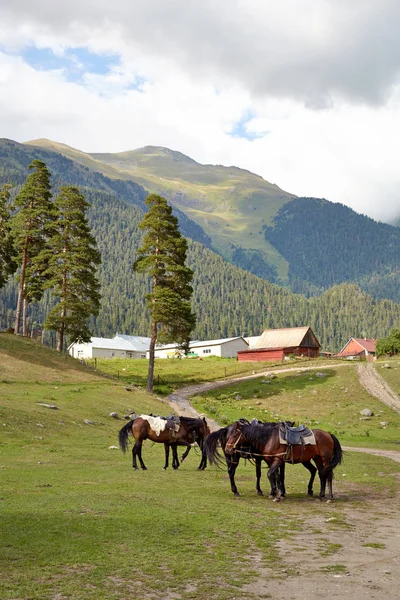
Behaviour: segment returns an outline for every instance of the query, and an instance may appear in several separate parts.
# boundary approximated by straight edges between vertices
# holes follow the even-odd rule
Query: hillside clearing
[[[101,377],[75,364],[63,372],[64,359],[46,348],[38,359],[38,347],[29,340],[0,336],[0,364],[11,366],[13,356],[21,360],[24,352],[27,369],[10,373],[4,368],[0,385],[2,438],[0,447],[2,525],[0,597],[7,599],[58,600],[113,600],[142,597],[148,600],[203,600],[206,596],[218,600],[254,600],[288,590],[288,598],[303,598],[296,592],[306,590],[308,599],[316,598],[322,588],[331,595],[341,582],[344,590],[370,597],[376,585],[389,597],[394,597],[395,588],[393,536],[398,535],[398,498],[400,466],[383,458],[352,453],[336,471],[334,489],[337,499],[334,503],[323,503],[306,497],[308,474],[300,467],[287,467],[287,500],[278,505],[256,495],[253,466],[241,464],[236,478],[242,495],[239,499],[232,498],[225,472],[208,468],[204,473],[196,470],[199,459],[194,450],[178,471],[163,471],[163,445],[145,443],[143,452],[149,471],[132,471],[130,452],[125,456],[110,447],[117,444],[118,431],[127,421],[111,419],[109,412],[115,409],[121,417],[131,410],[161,414],[171,409],[164,402],[135,387],[129,393],[122,384]],[[50,410],[39,403],[54,403],[59,410]],[[263,488],[269,489],[264,473]],[[50,365],[56,373],[49,377]],[[338,574],[347,579],[339,582]],[[73,372],[79,380],[73,383]]]

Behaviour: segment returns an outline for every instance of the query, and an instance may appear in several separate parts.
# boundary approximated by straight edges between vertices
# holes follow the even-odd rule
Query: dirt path
[[[251,560],[252,567],[258,572],[252,582],[240,588],[229,600],[257,600],[263,598],[284,598],[288,600],[317,600],[328,597],[332,600],[342,600],[350,597],[354,600],[381,600],[385,597],[390,600],[400,597],[400,524],[399,518],[400,500],[398,496],[391,498],[384,494],[363,496],[343,480],[337,480],[335,486],[337,501],[331,504],[317,502],[317,509],[311,518],[299,515],[302,525],[298,533],[289,537],[284,534],[288,531],[283,529],[278,546],[281,562],[280,568],[266,564],[262,556],[255,553]],[[185,387],[170,395],[168,400],[176,412],[189,416],[198,416],[197,412],[190,403],[191,396],[242,381],[275,373],[307,370],[286,368],[245,377]],[[373,396],[400,412],[400,399],[377,373],[372,364],[358,366],[358,373],[361,385]],[[400,452],[363,448],[343,447],[346,451],[367,453],[386,457],[400,463]],[[283,503],[281,528],[287,527]],[[220,428],[213,420],[210,424],[212,428]],[[331,365],[335,368],[343,365]],[[304,501],[312,503],[312,499]],[[290,503],[290,497],[285,502]]]
[[[357,370],[360,383],[371,395],[389,406],[398,413],[400,413],[400,398],[390,387],[386,382],[378,373],[372,362],[358,365]]]
[[[349,597],[353,600],[380,600],[386,596],[389,600],[400,597],[400,522],[398,518],[400,506],[399,498],[369,498],[352,497],[352,491],[347,489],[343,482],[337,481],[338,502],[331,505],[326,505],[326,512],[316,511],[315,517],[303,523],[301,531],[293,538],[281,537],[278,547],[284,568],[279,569],[266,567],[261,556],[255,556],[253,566],[257,566],[258,577],[238,591],[235,600],[283,597],[289,600],[318,600],[322,597],[338,600]],[[176,412],[189,416],[198,416],[197,412],[190,403],[191,396],[232,384],[269,374],[305,370],[287,368],[234,379],[189,386],[170,395],[168,400]],[[357,366],[361,385],[373,396],[400,413],[400,399],[379,375],[371,364]],[[386,457],[400,463],[400,452],[361,448],[343,447],[346,451],[367,453]],[[208,420],[212,429],[219,428],[218,422]]]

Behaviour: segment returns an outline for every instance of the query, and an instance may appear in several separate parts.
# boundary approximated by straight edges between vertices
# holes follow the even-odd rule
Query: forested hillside
[[[289,262],[289,280],[291,289],[298,292],[312,294],[342,282],[357,282],[372,295],[379,298],[389,298],[400,302],[399,268],[400,262],[400,228],[377,222],[363,215],[359,215],[344,205],[314,198],[299,198],[294,202],[290,202],[280,209],[273,221],[273,227],[264,226],[264,235]]]
[[[387,335],[394,325],[400,325],[400,306],[390,301],[375,301],[355,286],[343,285],[337,286],[319,297],[309,299],[267,282],[226,262],[223,258],[196,242],[191,242],[189,250],[189,265],[194,271],[194,288],[193,307],[197,316],[197,327],[193,334],[193,339],[205,339],[241,335],[259,335],[264,328],[304,325],[311,325],[325,349],[338,350],[351,335],[373,337]],[[93,204],[88,215],[102,255],[102,263],[99,272],[103,298],[100,314],[92,323],[94,336],[111,336],[118,332],[149,335],[149,316],[146,310],[144,296],[149,290],[149,281],[133,272],[132,267],[142,237],[138,225],[144,214],[139,207],[125,202],[106,192],[85,189],[85,196]],[[12,325],[13,310],[16,301],[15,286],[11,281],[0,293],[0,329]],[[41,323],[51,301],[48,295],[42,302],[32,308],[31,320]]]

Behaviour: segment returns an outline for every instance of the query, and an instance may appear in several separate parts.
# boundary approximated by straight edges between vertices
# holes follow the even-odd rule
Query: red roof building
[[[239,361],[250,361],[254,362],[265,361],[273,362],[282,361],[289,355],[303,356],[310,358],[319,357],[320,344],[310,327],[298,327],[269,330],[265,330],[248,351],[239,351],[237,355]]]
[[[336,356],[346,358],[351,357],[366,358],[369,356],[375,356],[376,350],[376,339],[360,338],[350,338],[343,348]]]

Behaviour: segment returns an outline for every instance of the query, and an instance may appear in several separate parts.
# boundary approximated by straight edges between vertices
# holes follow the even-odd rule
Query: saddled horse
[[[206,456],[203,449],[203,444],[205,437],[211,432],[205,418],[199,419],[187,417],[179,417],[179,426],[176,431],[174,426],[165,428],[164,430],[156,431],[151,427],[149,420],[141,416],[130,421],[119,431],[119,444],[121,449],[125,454],[128,444],[128,437],[131,433],[135,440],[135,443],[132,449],[132,467],[137,470],[137,456],[142,470],[147,470],[142,458],[142,445],[144,440],[148,439],[154,442],[163,443],[165,448],[166,460],[164,469],[168,467],[168,463],[169,447],[171,446],[174,458],[173,463],[174,468],[179,468],[179,461],[177,455],[177,445],[183,445],[190,448],[191,444],[196,442],[202,450],[202,459],[198,469],[202,470],[206,468]]]
[[[236,422],[228,426],[210,434],[205,441],[205,450],[207,457],[212,464],[220,465],[223,460],[218,451],[219,444],[224,454],[231,486],[231,490],[235,496],[240,496],[239,492],[235,482],[235,473],[241,458],[244,458],[254,462],[256,470],[256,486],[257,494],[261,496],[264,494],[260,486],[262,462],[268,463],[267,458],[262,456],[257,447],[247,442],[235,444],[234,453],[226,452],[226,447],[228,440],[233,435],[236,430]],[[282,463],[276,473],[276,477],[274,481],[271,485],[271,496],[276,496],[279,488],[282,496],[286,496],[285,485],[285,463]],[[311,462],[308,461],[303,464],[310,472],[310,480],[308,486],[308,491],[309,495],[313,496],[313,483],[317,470]],[[253,426],[255,424],[263,426],[276,425],[276,423],[263,422],[257,421],[250,424],[248,420],[244,419],[240,419],[240,424]]]
[[[316,464],[320,480],[320,491],[319,498],[325,498],[326,492],[326,487],[328,483],[328,498],[333,499],[332,485],[334,468],[342,462],[343,452],[339,440],[331,433],[319,429],[311,430],[315,438],[315,444],[301,444],[289,445],[281,443],[280,436],[280,424],[260,425],[252,425],[237,421],[231,427],[225,446],[225,453],[229,456],[234,456],[237,451],[237,447],[247,443],[253,446],[269,465],[268,476],[272,488],[277,484],[276,496],[278,500],[283,495],[284,491],[276,475],[279,468],[287,462],[295,464],[301,463],[307,466],[312,459]]]

